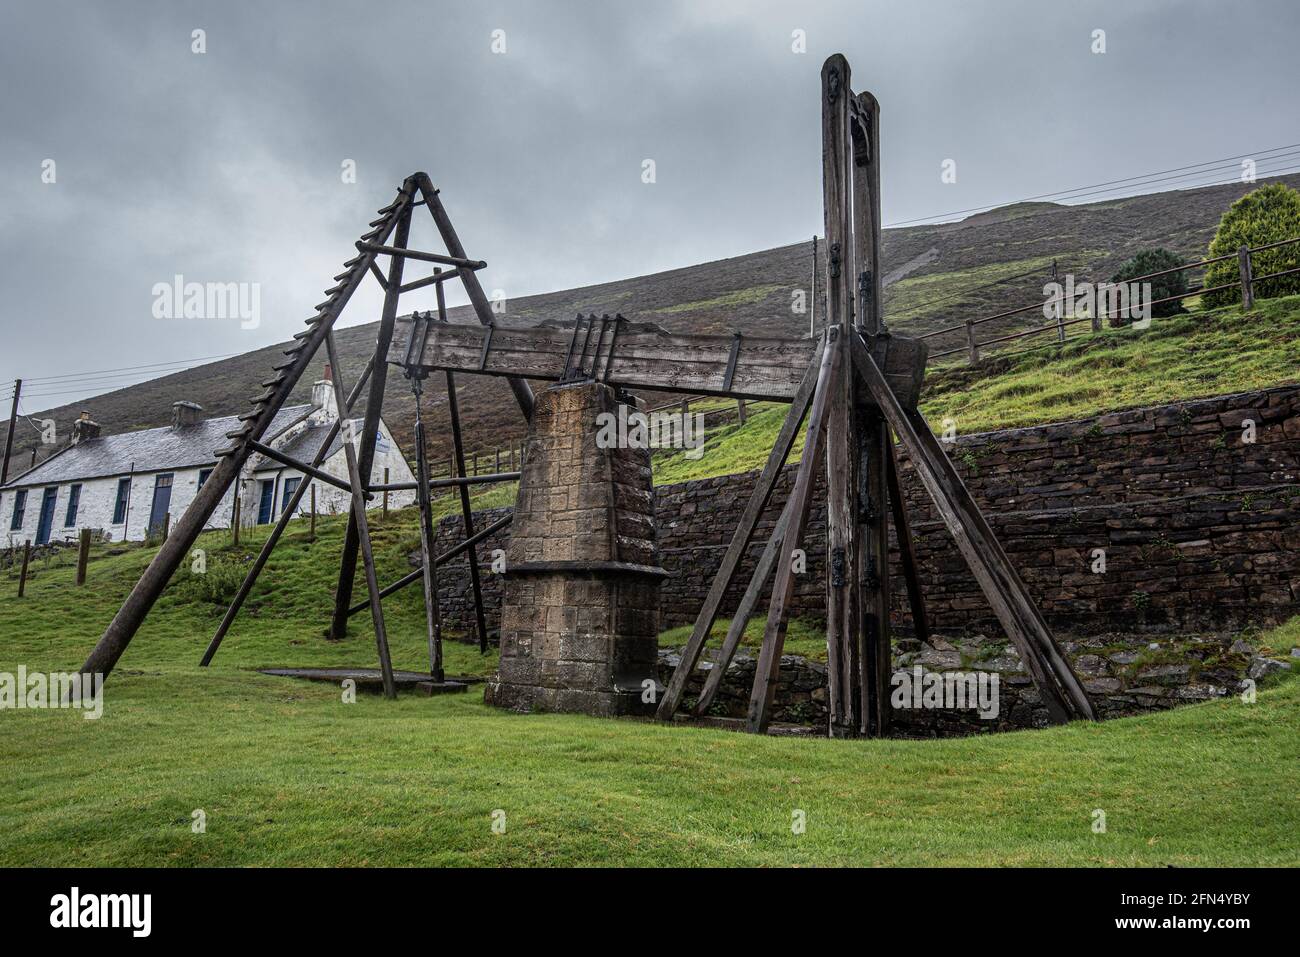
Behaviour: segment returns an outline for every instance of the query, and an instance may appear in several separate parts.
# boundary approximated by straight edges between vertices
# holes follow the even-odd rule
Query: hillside
[[[974,215],[960,222],[885,230],[883,236],[887,321],[898,331],[925,332],[971,316],[986,315],[1036,301],[1053,268],[1093,278],[1107,278],[1119,263],[1141,249],[1161,244],[1190,259],[1202,255],[1226,206],[1253,186],[1235,184],[1159,193],[1083,205],[1022,203]],[[737,257],[634,278],[511,300],[505,321],[515,325],[570,318],[578,312],[615,313],[678,331],[797,335],[807,332],[808,316],[791,313],[792,291],[807,287],[813,265],[809,241]],[[34,417],[55,419],[63,436],[80,410],[88,408],[108,433],[166,424],[173,400],[188,399],[200,403],[210,416],[242,413],[281,353],[277,345],[77,402],[29,413]],[[468,449],[488,451],[521,438],[523,425],[504,380],[462,378],[461,393]],[[389,382],[385,404],[387,421],[410,456],[413,424],[410,392],[399,376]],[[357,374],[373,346],[375,325],[365,324],[338,330],[338,340],[348,380]],[[430,454],[438,462],[449,452],[445,399],[431,389]],[[25,466],[37,435],[22,427],[16,434],[18,468]],[[989,323],[984,335],[1039,321],[1031,311],[1006,326]],[[323,361],[299,385],[293,401],[304,401]],[[451,310],[453,321],[473,321],[467,306]],[[934,350],[959,344],[933,339]],[[1300,186],[1300,175],[1280,179]]]

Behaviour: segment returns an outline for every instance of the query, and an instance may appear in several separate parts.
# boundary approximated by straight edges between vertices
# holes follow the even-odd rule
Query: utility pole
[[[22,383],[21,378],[15,380],[14,387],[14,393],[10,417],[8,423],[7,434],[4,448],[3,461],[0,465],[0,485],[4,484],[7,480],[13,440]]]

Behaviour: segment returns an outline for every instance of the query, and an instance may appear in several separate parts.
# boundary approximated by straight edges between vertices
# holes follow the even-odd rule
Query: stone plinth
[[[551,387],[536,397],[506,560],[501,617],[500,666],[484,692],[487,703],[515,711],[575,712],[600,716],[653,713],[654,701],[643,701],[644,683],[655,679],[659,614],[658,591],[664,571],[658,566],[649,450],[598,446],[602,412],[618,417],[619,405],[611,388],[593,382]]]

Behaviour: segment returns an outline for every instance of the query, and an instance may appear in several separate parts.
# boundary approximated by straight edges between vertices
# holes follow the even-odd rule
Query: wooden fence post
[[[1238,256],[1242,298],[1242,312],[1250,311],[1254,305],[1253,278],[1251,252],[1249,246],[1244,244],[1239,247]]]
[[[966,319],[965,323],[968,342],[969,354],[969,363],[972,365],[977,364],[979,360],[979,349],[975,336],[973,319]]]
[[[382,506],[382,515],[384,520],[387,520],[389,508],[389,492],[386,487],[383,491]],[[390,469],[385,466],[383,474],[383,481],[385,486],[389,484]]]
[[[25,593],[25,587],[28,573],[31,545],[30,538],[24,542],[23,554],[18,589],[18,597],[23,597]]]
[[[310,499],[310,537],[315,541],[316,529],[316,489],[314,482],[309,485]]]
[[[740,398],[737,402],[738,421],[741,426],[745,425],[747,418],[746,400]]]
[[[1054,315],[1057,325],[1058,341],[1064,342],[1066,338],[1066,331],[1064,321],[1064,303],[1058,299],[1054,311]]]
[[[78,555],[76,573],[76,585],[81,587],[85,584],[91,537],[90,528],[81,528],[79,534]]]
[[[501,451],[500,447],[496,447],[495,452],[495,463],[494,470],[497,474],[501,472]]]
[[[170,513],[169,511],[164,514],[164,517],[161,537],[162,541],[166,541],[170,530]]]
[[[241,516],[241,490],[238,481],[236,484],[232,522],[233,544],[237,548],[239,544]]]

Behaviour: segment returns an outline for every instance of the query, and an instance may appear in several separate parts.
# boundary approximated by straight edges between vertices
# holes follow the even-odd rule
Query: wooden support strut
[[[720,606],[745,554],[757,524],[770,498],[812,399],[817,382],[821,363],[816,361],[808,365],[763,470],[760,475],[696,620],[692,633],[681,653],[681,661],[669,682],[657,711],[658,720],[670,721],[678,707],[688,679],[708,638]],[[826,350],[824,336],[818,343],[818,350],[824,356]]]
[[[834,347],[839,330],[828,326],[828,342],[822,354],[804,446],[794,486],[787,504],[790,515],[778,562],[766,627],[751,694],[746,730],[755,733],[766,733],[788,621],[789,604],[793,594],[793,552],[801,543],[811,501],[813,484],[825,432],[827,404],[837,387],[838,359],[842,353]]]
[[[238,480],[244,464],[253,451],[240,440],[220,453],[220,461],[164,542],[81,667],[82,674],[108,676],[180,564],[185,561],[192,546],[229,489]],[[259,400],[256,417],[247,422],[243,436],[260,439],[293,390],[368,269],[372,254],[362,254],[349,261],[349,274],[342,288],[334,292],[304,333],[299,333],[301,347],[296,349],[294,364],[283,370],[277,385],[271,386],[265,400]],[[413,193],[423,174],[406,179],[396,199],[387,210],[385,221],[368,236],[383,241],[409,207]]]
[[[513,515],[508,515],[478,531],[470,538],[462,541],[434,558],[434,566],[442,565],[512,524]],[[380,598],[386,598],[422,578],[423,568],[418,568],[380,590]],[[369,607],[369,602],[361,602],[351,607],[348,611],[349,616],[359,613]]]
[[[359,548],[361,553],[369,596],[378,655],[385,697],[396,698],[396,692],[368,524],[363,474],[351,430],[345,426],[342,431],[342,441],[351,482],[351,500],[353,521],[357,527]],[[328,357],[334,371],[333,384],[337,408],[346,409],[347,400],[343,392],[338,357],[332,332],[326,338]],[[382,363],[375,361],[367,403],[375,395],[376,373]]]
[[[200,662],[200,667],[208,666],[238,614],[278,541],[292,519],[305,493],[311,488],[312,504],[311,518],[314,537],[315,509],[315,485],[310,482],[300,482],[290,499],[283,509],[275,525],[227,609]],[[318,466],[323,462],[358,396],[368,380],[373,367],[373,356],[368,362],[346,399],[346,406],[342,408],[313,457],[312,466]]]
[[[426,612],[426,627],[430,661],[430,673],[435,683],[444,681],[441,622],[434,554],[434,537],[428,479],[428,467],[425,432],[421,409],[423,373],[415,372],[410,375],[415,407],[415,436],[417,459],[417,498],[420,522],[423,594]]]
[[[1076,675],[1064,657],[1023,584],[953,466],[919,412],[906,412],[898,403],[860,337],[855,337],[852,353],[854,366],[915,466],[918,475],[1004,629],[1017,648],[1037,686],[1050,717],[1056,724],[1079,718],[1095,720],[1095,712]]]
[[[357,456],[362,492],[370,482],[376,441],[387,378],[387,353],[392,339],[403,274],[404,258],[394,255],[390,261],[383,305],[377,335],[370,386],[367,392],[366,408]],[[349,518],[346,528],[329,634],[330,639],[340,640],[346,636],[347,620],[346,611],[351,602],[359,540],[359,518],[354,515]],[[411,216],[409,210],[397,222],[394,241],[397,248],[405,247],[409,236]],[[358,243],[361,249],[367,243]]]

